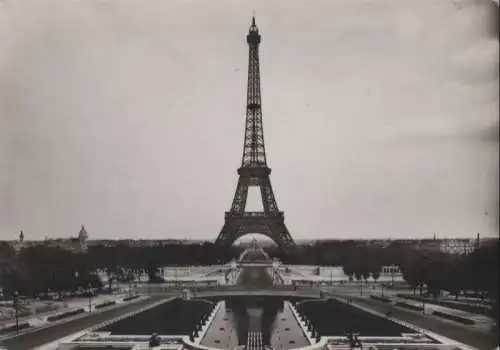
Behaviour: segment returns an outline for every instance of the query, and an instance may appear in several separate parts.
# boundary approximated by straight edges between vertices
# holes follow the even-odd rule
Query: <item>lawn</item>
[[[416,333],[413,330],[402,326],[387,319],[371,314],[360,309],[333,299],[328,300],[312,301],[307,301],[303,303],[299,303],[297,307],[298,311],[309,319],[320,334],[326,336],[341,336],[345,334],[346,330],[353,330],[359,333],[360,336],[399,336],[403,333]]]
[[[114,335],[150,335],[155,332],[161,335],[187,335],[191,334],[199,323],[203,316],[209,313],[214,304],[201,300],[190,300],[174,299],[170,301],[153,308],[111,324],[98,330],[110,332]]]

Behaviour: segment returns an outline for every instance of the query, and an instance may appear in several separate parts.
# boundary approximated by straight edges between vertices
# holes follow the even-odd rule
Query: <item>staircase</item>
[[[273,268],[273,281],[274,285],[285,285],[285,283],[284,279],[281,275],[278,269]]]
[[[246,346],[244,350],[264,350],[265,348],[263,342],[263,340],[262,333],[258,331],[249,331],[248,333]]]

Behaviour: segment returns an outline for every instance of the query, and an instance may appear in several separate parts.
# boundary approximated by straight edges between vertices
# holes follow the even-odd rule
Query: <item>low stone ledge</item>
[[[395,305],[396,306],[412,310],[417,311],[422,311],[425,309],[421,306],[413,305],[414,304],[409,304],[405,302],[399,301],[400,302],[396,302]]]
[[[463,317],[456,315],[449,314],[437,311],[433,311],[432,314],[432,315],[457,322],[458,322],[465,325],[471,325],[475,324],[475,321],[471,319]]]
[[[130,301],[136,299],[140,297],[140,295],[135,295],[131,296],[128,296],[123,298],[124,303],[126,301]]]
[[[48,322],[57,321],[64,318],[74,316],[85,312],[85,309],[81,308],[77,308],[77,309],[72,310],[61,313],[55,314],[57,315],[48,316],[47,319]]]
[[[374,295],[370,295],[370,298],[376,300],[386,302],[392,302],[390,301],[392,300],[387,297]]]
[[[9,324],[0,328],[0,335],[6,335],[17,331],[18,330],[24,330],[30,328],[31,326],[29,322],[21,322],[23,323],[19,323],[19,327],[16,327],[16,324]]]
[[[117,302],[115,301],[107,301],[105,302],[104,302],[100,304],[95,305],[94,308],[95,310],[111,306],[117,304]]]

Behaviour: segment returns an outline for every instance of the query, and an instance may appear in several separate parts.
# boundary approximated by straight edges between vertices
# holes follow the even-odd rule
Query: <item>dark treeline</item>
[[[365,245],[352,241],[347,241],[340,243],[331,242],[320,243],[307,247],[301,247],[295,258],[305,264],[320,265],[333,265],[342,266],[344,271],[351,279],[364,280],[371,276],[376,280],[380,275],[382,266],[395,265],[399,267],[405,280],[414,290],[423,293],[425,285],[426,292],[432,295],[438,295],[441,289],[456,295],[462,292],[473,291],[482,296],[496,297],[498,293],[499,247],[498,240],[487,246],[481,247],[471,253],[462,255],[445,253],[438,251],[417,250],[411,244],[395,241],[384,248],[372,245]]]
[[[208,242],[200,244],[160,244],[150,247],[133,247],[123,244],[119,244],[115,246],[106,246],[98,245],[89,247],[87,253],[76,253],[61,248],[41,245],[30,247],[22,248],[17,255],[11,246],[0,242],[0,285],[3,289],[4,296],[8,298],[15,292],[25,295],[37,296],[51,292],[62,293],[103,287],[97,275],[97,270],[103,270],[107,273],[109,290],[114,281],[125,282],[136,279],[138,274],[147,273],[152,281],[162,281],[157,276],[158,268],[165,266],[210,265],[222,264],[241,254],[244,249],[236,246],[228,250],[217,247],[212,243]]]
[[[219,248],[209,241],[201,244],[160,244],[150,247],[131,247],[127,245],[119,245],[108,247],[100,245],[90,246],[87,253],[73,253],[59,248],[42,246],[23,248],[17,255],[8,244],[0,244],[0,284],[7,296],[16,290],[25,295],[38,295],[51,291],[56,292],[73,291],[91,286],[95,288],[102,287],[96,273],[97,269],[105,270],[110,281],[126,281],[136,278],[137,273],[147,273],[153,281],[160,266],[210,265],[223,264],[240,255],[244,248],[235,246],[228,250]],[[318,242],[309,246],[298,246],[294,254],[284,256],[277,247],[265,248],[269,255],[278,258],[288,264],[343,266],[344,272],[354,280],[365,280],[370,276],[377,280],[383,266],[396,265],[400,267],[404,278],[415,291],[426,292],[437,295],[441,289],[456,294],[465,291],[475,291],[480,295],[488,295],[494,299],[498,293],[498,241],[491,245],[479,249],[468,255],[455,255],[414,249],[411,244],[394,241],[384,248],[358,241],[334,241],[330,242]]]
[[[1,258],[0,282],[3,289],[4,298],[11,298],[15,291],[24,296],[38,296],[45,293],[52,292],[78,291],[80,289],[100,288],[102,286],[101,282],[95,273],[95,269],[90,260],[83,254],[73,253],[69,251],[54,247],[39,246],[22,249],[17,256],[10,256]]]
[[[493,304],[491,316],[498,320],[499,243],[497,239],[494,243],[477,249],[471,253],[462,255],[415,249],[412,244],[395,241],[383,248],[378,246],[361,244],[355,241],[337,242],[324,242],[305,247],[300,247],[296,255],[290,258],[295,263],[299,263],[315,265],[331,265],[342,266],[344,273],[349,276],[349,279],[367,283],[368,278],[378,279],[381,273],[382,266],[394,265],[399,267],[404,279],[416,293],[433,297],[437,297],[443,292],[448,292],[457,298],[462,294],[474,295],[481,298],[487,297],[493,300]]]
[[[470,254],[459,256],[440,253],[428,254],[421,252],[410,252],[402,259],[401,268],[405,281],[416,291],[417,289],[422,294],[425,286],[428,294],[438,296],[442,289],[457,296],[462,292],[469,291],[474,291],[476,295],[483,297],[487,296],[493,299],[498,298],[498,294],[499,246],[498,241],[496,244],[478,249]]]

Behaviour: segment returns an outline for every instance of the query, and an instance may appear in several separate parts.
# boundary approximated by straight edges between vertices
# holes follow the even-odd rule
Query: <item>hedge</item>
[[[370,298],[381,301],[386,302],[391,302],[391,300],[389,298],[381,296],[371,295],[370,294]]]
[[[404,294],[395,294],[400,297],[412,300],[420,301],[424,300],[427,302],[438,305],[446,307],[464,311],[472,313],[480,314],[492,317],[494,311],[490,306],[484,307],[476,305],[470,305],[458,303],[450,300],[448,301],[436,299],[432,299],[419,296],[408,295]]]
[[[45,305],[40,307],[36,309],[36,313],[38,314],[40,313],[44,313],[57,310],[59,309],[59,306],[54,304],[48,304],[50,305]]]
[[[72,310],[64,313],[51,316],[50,316],[46,319],[49,321],[56,321],[64,318],[69,317],[83,313],[85,310],[82,308],[77,308],[79,309]]]
[[[424,310],[422,306],[418,306],[410,304],[408,304],[404,302],[396,302],[395,305],[401,307],[417,311],[422,311]]]
[[[2,335],[14,332],[16,331],[16,325],[14,324],[0,329],[0,334]],[[28,322],[24,322],[19,324],[19,330],[27,329],[27,328],[31,327],[29,323]]]
[[[95,305],[94,308],[94,309],[98,309],[106,307],[113,305],[117,304],[116,303],[116,301],[106,301],[106,302],[99,304]]]
[[[472,325],[476,323],[472,320],[468,318],[465,318],[460,316],[443,313],[438,311],[434,311],[432,314],[436,316],[440,317],[454,321],[467,325]]]
[[[140,295],[133,295],[135,296],[130,296],[123,298],[123,301],[128,301],[136,299],[140,297]]]
[[[163,278],[158,276],[154,276],[154,277],[149,278],[147,283],[154,284],[160,283],[164,283],[167,281]]]

